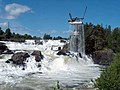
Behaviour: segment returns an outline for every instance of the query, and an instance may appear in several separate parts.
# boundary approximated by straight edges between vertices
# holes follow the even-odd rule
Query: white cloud
[[[8,26],[8,22],[2,22],[4,23],[0,23],[0,27],[7,27]]]
[[[5,7],[5,10],[7,14],[6,18],[9,19],[14,19],[21,15],[22,14],[26,13],[27,12],[32,10],[27,6],[15,3],[11,4],[7,4]]]
[[[66,30],[68,31],[63,31],[63,33],[71,33],[73,31],[71,30]]]

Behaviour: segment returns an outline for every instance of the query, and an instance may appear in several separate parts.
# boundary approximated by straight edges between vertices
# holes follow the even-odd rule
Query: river
[[[54,44],[54,49],[58,46],[58,45],[62,47],[65,44],[58,42],[60,41],[47,41],[49,42],[44,42],[44,44],[42,45],[37,45],[30,43],[21,43],[9,42],[5,42],[9,49],[14,51],[15,52],[26,52],[30,54],[35,50],[40,50],[44,56],[44,59],[40,62],[39,63],[41,64],[41,68],[38,68],[37,65],[38,63],[34,61],[35,57],[31,55],[29,56],[31,57],[27,58],[27,64],[25,70],[22,70],[22,67],[16,66],[10,63],[8,64],[4,62],[9,59],[10,59],[12,55],[8,55],[8,54],[0,56],[0,90],[54,90],[55,87],[57,87],[57,83],[58,81],[61,89],[59,90],[94,90],[93,84],[91,81],[98,77],[100,74],[100,66],[93,63],[91,58],[85,55],[83,57],[85,58],[76,58],[74,55],[78,55],[76,53],[72,52],[70,53],[75,54],[72,56],[67,56],[59,55],[61,56],[56,55],[57,51],[56,50],[52,50],[50,49]]]

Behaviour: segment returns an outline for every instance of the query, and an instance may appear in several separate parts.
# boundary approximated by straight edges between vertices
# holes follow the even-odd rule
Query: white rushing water
[[[73,32],[71,32],[70,39],[70,51],[78,52],[82,54],[83,55],[85,55],[85,46],[84,33],[84,25],[82,24],[78,25],[74,25],[75,26],[75,30],[74,28]],[[73,25],[71,25],[70,26],[70,31],[72,29]]]
[[[77,53],[71,52],[73,54],[69,56],[65,56],[61,55],[59,57],[56,53],[59,51],[56,51],[57,46],[58,47],[63,47],[64,43],[62,43],[58,40],[54,41],[50,40],[47,42],[43,41],[43,45],[37,45],[33,43],[35,42],[28,41],[25,43],[6,42],[4,42],[8,47],[10,50],[14,50],[14,52],[21,52],[19,51],[27,52],[30,54],[35,50],[40,50],[44,57],[44,58],[41,62],[37,62],[35,61],[35,57],[31,55],[30,56],[27,60],[29,62],[26,62],[27,64],[24,71],[23,69],[22,71],[22,67],[16,66],[12,64],[8,63],[8,64],[4,62],[9,59],[10,59],[12,55],[1,55],[0,58],[0,90],[53,90],[53,88],[51,88],[56,86],[57,79],[60,83],[61,88],[65,88],[62,90],[66,90],[66,88],[70,88],[67,90],[80,90],[76,88],[82,88],[91,86],[91,79],[94,79],[99,76],[100,72],[99,70],[99,66],[94,64],[93,63],[91,58],[85,55],[84,54],[84,58],[82,58],[78,57]],[[41,67],[37,68],[38,64],[41,64]],[[52,47],[52,51],[51,49]]]

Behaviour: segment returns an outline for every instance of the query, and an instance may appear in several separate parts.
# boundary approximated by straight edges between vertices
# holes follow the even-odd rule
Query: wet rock
[[[5,63],[10,63],[10,60],[6,60],[8,61],[5,61]]]
[[[40,62],[42,58],[40,57],[42,56],[35,55],[35,58],[36,62]]]
[[[62,40],[64,39],[60,40],[61,43],[66,43],[66,40]]]
[[[35,58],[36,62],[40,62],[42,58],[43,60],[44,57],[41,52],[42,51],[36,51],[38,50],[32,52],[34,53],[30,54],[36,57]]]
[[[42,67],[41,66],[41,64],[38,64],[38,68]]]
[[[0,54],[1,54],[6,50],[8,50],[7,45],[6,47],[5,43],[1,43],[0,41]]]
[[[32,51],[34,52],[30,55],[36,56],[34,55],[43,56],[41,53],[42,52],[37,50],[36,51]]]
[[[7,46],[6,47],[5,43],[1,43],[0,41],[0,54],[13,54],[13,51],[9,50]]]
[[[58,47],[58,50],[61,50],[61,47]]]
[[[81,53],[78,53],[79,57],[82,58],[82,57]]]
[[[58,55],[69,55],[67,54],[69,51],[68,46],[70,45],[66,44],[65,44],[62,49],[60,48],[57,49],[59,50],[57,54]]]
[[[22,69],[23,70],[25,70],[24,66]]]
[[[14,54],[14,52],[8,49],[9,50],[5,50],[4,52],[1,53],[4,54]]]
[[[66,52],[62,51],[64,50],[59,50],[61,51],[58,51],[57,55],[67,55]]]
[[[68,51],[69,53],[69,44],[67,43],[63,46],[62,50],[67,53]]]
[[[43,45],[43,41],[37,40],[35,40],[35,44],[42,45]]]
[[[19,65],[23,65],[24,67],[25,63],[23,62],[27,60],[25,59],[31,56],[27,53],[21,52],[17,52],[19,53],[15,53],[9,61],[10,61],[14,64]]]
[[[92,55],[93,60],[95,64],[104,65],[110,65],[113,61],[114,56],[115,56],[114,52],[110,49],[107,49],[103,50],[95,51]]]

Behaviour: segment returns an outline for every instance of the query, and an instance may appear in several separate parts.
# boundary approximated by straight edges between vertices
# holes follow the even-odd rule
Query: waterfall
[[[70,25],[70,30],[71,30],[73,26],[75,26],[75,28],[73,32],[71,33],[70,38],[70,51],[81,53],[83,55],[85,55],[85,46],[84,33],[84,25],[82,24],[77,25],[79,24],[75,24],[75,25]]]

